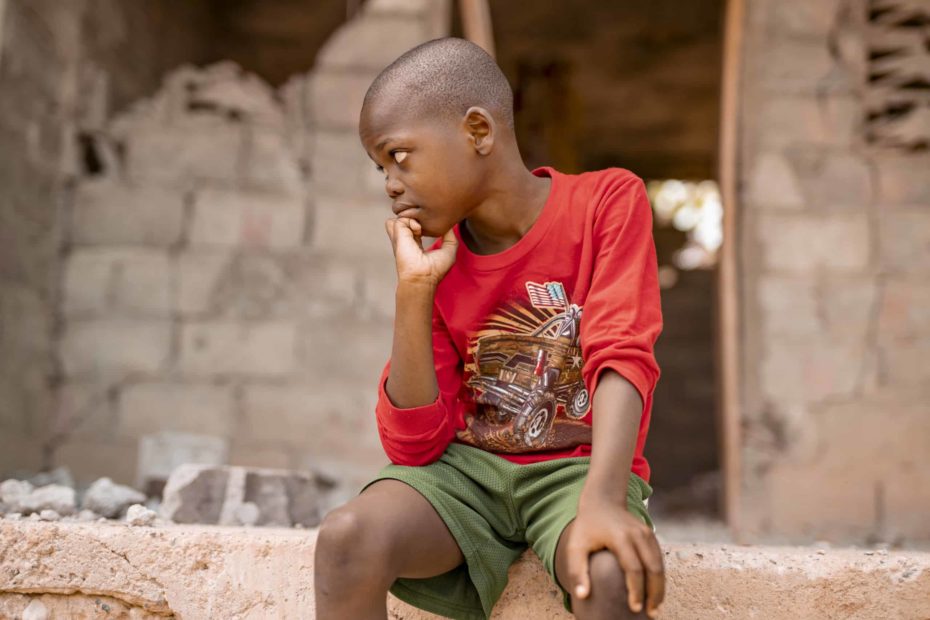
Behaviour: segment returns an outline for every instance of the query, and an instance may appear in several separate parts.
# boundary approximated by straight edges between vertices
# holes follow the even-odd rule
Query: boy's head
[[[513,94],[505,77],[493,59],[480,47],[463,39],[443,38],[424,43],[403,54],[380,73],[366,93],[360,116],[359,133],[365,150],[385,176],[386,191],[393,201],[394,212],[419,221],[426,236],[439,236],[465,217],[469,211],[483,200],[495,171],[510,167],[501,165],[507,157],[520,160],[513,129]]]

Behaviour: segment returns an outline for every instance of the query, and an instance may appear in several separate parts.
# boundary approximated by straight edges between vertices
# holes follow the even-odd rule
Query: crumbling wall
[[[200,53],[195,39],[188,35],[204,18],[188,5],[150,0],[128,3],[117,0],[88,0],[69,2],[46,0],[11,0],[0,3],[0,473],[18,468],[35,469],[42,466],[46,431],[57,407],[54,389],[59,377],[55,356],[63,206],[67,202],[71,183],[80,162],[78,133],[92,131],[105,110],[151,91],[165,67],[178,64],[178,57],[196,58]],[[171,26],[170,46],[163,46],[168,22]]]
[[[743,317],[742,369],[744,432],[740,525],[747,537],[766,538],[903,541],[930,538],[930,391],[930,284],[930,157],[927,153],[930,57],[917,42],[930,25],[926,4],[907,0],[765,1],[747,3],[740,123],[740,282]],[[909,135],[925,142],[874,140],[876,120],[868,112],[888,89],[885,76],[895,70],[874,65],[881,58],[903,58],[900,69],[913,81],[913,96],[923,102],[908,113],[879,118],[881,135]]]
[[[391,214],[382,179],[358,142],[357,122],[362,96],[375,75],[396,56],[420,42],[445,34],[449,6],[444,2],[374,0],[327,41],[310,73],[293,77],[279,92],[230,62],[171,71],[158,92],[110,121],[88,147],[97,166],[79,181],[67,220],[68,246],[62,284],[63,329],[59,347],[64,379],[60,394],[64,405],[55,421],[57,463],[69,465],[78,479],[106,476],[143,487],[195,453],[204,462],[321,470],[353,486],[386,462],[373,421],[377,377],[389,352],[394,301],[394,269],[382,222]]]

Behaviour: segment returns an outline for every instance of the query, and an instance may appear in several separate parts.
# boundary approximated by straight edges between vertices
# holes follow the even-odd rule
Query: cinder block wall
[[[119,107],[153,89],[166,67],[177,65],[179,58],[198,59],[201,55],[200,43],[190,33],[207,22],[193,5],[146,0],[129,3],[112,0],[89,0],[82,2],[58,2],[50,0],[8,0],[0,3],[0,473],[22,468],[33,470],[43,465],[43,454],[48,454],[50,423],[58,407],[55,388],[61,377],[55,355],[59,328],[57,315],[64,229],[62,216],[81,159],[76,134],[96,131],[110,107]]]
[[[930,539],[930,362],[930,156],[881,145],[867,139],[867,107],[888,93],[868,80],[869,43],[887,48],[903,38],[868,23],[868,3],[864,1],[759,0],[747,3],[740,125],[740,262],[743,315],[742,367],[744,432],[741,525],[750,537],[860,541]],[[883,131],[919,134],[921,125],[901,120]]]
[[[448,2],[373,0],[329,39],[309,74],[295,76],[277,92],[230,63],[171,71],[159,91],[109,121],[92,148],[104,165],[98,174],[80,178],[68,217],[68,249],[63,267],[62,334],[58,348],[64,375],[60,427],[79,419],[56,454],[56,461],[71,466],[79,480],[104,475],[135,484],[148,472],[137,470],[140,443],[163,431],[177,433],[177,450],[186,450],[190,440],[206,440],[216,459],[244,465],[318,469],[344,481],[346,494],[387,462],[377,437],[373,416],[377,377],[389,352],[394,301],[394,269],[382,222],[391,214],[381,178],[359,144],[357,133],[358,114],[365,89],[378,72],[405,49],[448,32]],[[173,439],[160,439],[170,461]]]

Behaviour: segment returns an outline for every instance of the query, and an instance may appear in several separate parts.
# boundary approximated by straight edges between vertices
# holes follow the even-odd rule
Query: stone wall
[[[930,537],[930,398],[930,285],[930,157],[926,151],[882,147],[866,141],[866,107],[873,94],[867,65],[872,29],[866,0],[762,0],[746,3],[745,44],[741,91],[740,198],[740,260],[743,319],[742,370],[744,431],[741,526],[747,537],[848,540],[910,540]],[[898,11],[894,21],[920,20],[919,3],[883,2]],[[896,34],[884,33],[881,47],[887,49],[891,40],[917,36],[921,29],[905,26]],[[930,56],[912,64],[915,77],[930,81]],[[924,33],[930,19],[924,4]]]
[[[206,462],[330,471],[351,489],[386,463],[373,421],[377,377],[389,353],[394,302],[394,269],[382,222],[391,214],[382,179],[358,142],[357,119],[364,91],[378,72],[405,49],[446,32],[447,3],[374,0],[329,39],[309,74],[295,76],[278,91],[231,63],[172,70],[157,93],[111,119],[89,147],[100,168],[80,179],[67,218],[67,249],[62,286],[63,328],[59,351],[63,371],[62,408],[53,424],[61,439],[55,462],[69,465],[79,480],[108,475],[118,481],[144,486],[196,452]]]
[[[60,377],[53,352],[59,329],[56,317],[62,241],[62,211],[81,160],[77,135],[97,129],[107,110],[151,91],[165,67],[175,65],[180,57],[197,58],[200,53],[190,31],[204,19],[195,8],[182,4],[145,0],[129,3],[112,0],[58,2],[51,0],[10,0],[0,4],[0,471],[16,468],[34,469],[49,462],[42,456],[49,422],[57,406],[54,389]]]

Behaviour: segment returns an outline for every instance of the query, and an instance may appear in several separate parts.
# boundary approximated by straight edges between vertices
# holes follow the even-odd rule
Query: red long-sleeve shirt
[[[522,464],[556,458],[591,455],[592,397],[602,370],[610,368],[628,380],[642,396],[643,408],[631,471],[649,481],[650,469],[642,453],[649,426],[654,388],[661,374],[652,349],[662,329],[662,322],[651,209],[642,180],[627,169],[613,168],[573,175],[540,166],[532,174],[552,177],[550,195],[532,227],[515,245],[489,256],[472,253],[461,240],[459,225],[454,228],[459,244],[455,263],[436,289],[432,322],[433,348],[439,395],[433,403],[413,408],[395,408],[384,390],[391,360],[381,374],[376,412],[378,431],[389,460],[400,465],[423,465],[437,460],[451,441],[469,444]]]

